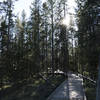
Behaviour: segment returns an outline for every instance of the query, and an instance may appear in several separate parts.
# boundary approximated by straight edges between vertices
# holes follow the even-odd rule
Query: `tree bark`
[[[52,73],[54,73],[54,26],[53,19],[54,21],[53,17],[54,19],[53,12],[53,0],[51,2],[51,7],[52,13],[51,17],[52,25]]]

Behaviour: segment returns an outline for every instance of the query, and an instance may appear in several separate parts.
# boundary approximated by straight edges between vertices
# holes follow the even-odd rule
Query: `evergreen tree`
[[[78,25],[78,35],[77,33],[78,39],[79,48],[80,52],[79,50],[80,65],[82,72],[82,74],[85,70],[88,71],[91,77],[94,78],[98,75],[96,75],[97,70],[98,69],[94,67],[97,66],[98,60],[98,56],[99,54],[98,49],[99,45],[97,45],[97,40],[96,42],[97,38],[96,39],[97,35],[96,33],[98,33],[97,31],[99,30],[95,29],[95,22],[97,21],[95,21],[97,14],[96,9],[98,9],[95,4],[96,2],[95,0],[95,3],[91,1],[91,4],[90,1],[86,1],[82,2],[80,1],[79,5],[78,18],[79,16]],[[80,5],[81,2],[81,7]],[[97,49],[94,49],[95,48]]]
[[[34,7],[31,7],[31,24],[32,28],[31,26],[32,38],[32,42],[33,46],[32,51],[33,49],[32,56],[32,61],[33,59],[32,63],[33,61],[33,66],[32,70],[36,73],[39,72],[40,64],[40,1],[39,0],[35,0],[32,5]]]

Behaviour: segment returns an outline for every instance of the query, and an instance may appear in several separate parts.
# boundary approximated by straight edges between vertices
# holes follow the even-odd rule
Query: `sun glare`
[[[68,0],[67,2],[68,8],[67,13],[65,17],[61,22],[61,24],[65,25],[65,26],[69,27],[71,23],[71,20],[75,21],[74,20],[74,15],[72,14],[75,14],[75,7],[77,6],[75,0]],[[70,16],[70,14],[71,14],[71,15]],[[71,16],[72,16],[72,17],[71,18]]]
[[[67,28],[70,24],[70,16],[69,15],[65,15],[67,16],[62,20],[62,24],[67,26]]]

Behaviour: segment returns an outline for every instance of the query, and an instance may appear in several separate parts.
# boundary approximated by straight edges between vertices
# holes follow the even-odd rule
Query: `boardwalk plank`
[[[65,80],[52,94],[46,99],[49,100],[86,100],[86,98],[83,87],[83,79],[78,76],[74,74],[69,73],[68,76],[68,80]]]

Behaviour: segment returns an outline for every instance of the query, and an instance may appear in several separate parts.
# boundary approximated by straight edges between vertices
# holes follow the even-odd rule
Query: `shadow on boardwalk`
[[[68,81],[67,80],[63,82],[53,93],[49,96],[47,100],[68,100],[69,96],[68,92],[69,94],[68,89],[69,91],[68,86]]]

